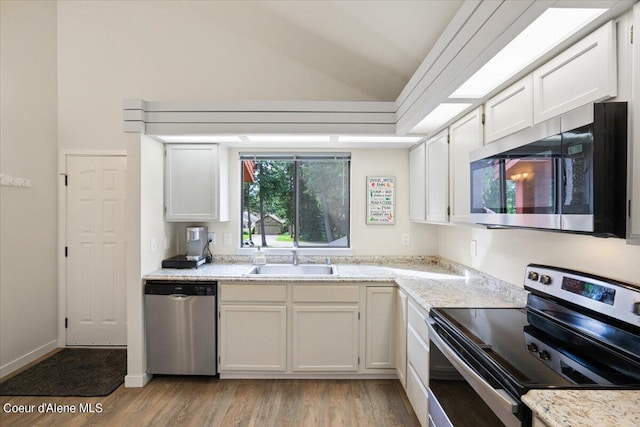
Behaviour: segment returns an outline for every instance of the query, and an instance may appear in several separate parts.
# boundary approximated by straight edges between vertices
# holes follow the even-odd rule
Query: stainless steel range
[[[526,269],[525,287],[530,293],[525,308],[433,308],[428,318],[430,338],[429,405],[430,426],[531,426],[531,412],[520,400],[531,389],[557,388],[640,389],[640,285],[632,284],[560,268],[531,264]]]

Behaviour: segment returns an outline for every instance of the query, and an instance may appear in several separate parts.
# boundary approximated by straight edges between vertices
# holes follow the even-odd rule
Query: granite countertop
[[[522,288],[444,259],[435,257],[411,262],[393,259],[383,264],[384,260],[375,260],[371,263],[337,263],[337,274],[330,276],[259,276],[247,274],[253,265],[245,263],[215,263],[188,270],[168,269],[157,270],[144,276],[143,280],[181,280],[198,281],[217,280],[223,282],[249,283],[254,282],[308,282],[334,284],[359,282],[382,283],[394,282],[427,310],[433,307],[520,307],[526,306],[526,291]],[[549,390],[531,390],[522,399],[541,420],[551,427],[599,427],[610,426],[623,427],[640,426],[640,391]]]
[[[640,391],[588,390],[530,390],[523,398],[524,403],[530,408],[538,418],[551,427],[609,427],[635,427],[640,426]]]

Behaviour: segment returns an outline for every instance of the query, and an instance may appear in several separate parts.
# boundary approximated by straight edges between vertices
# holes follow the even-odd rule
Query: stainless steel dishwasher
[[[147,365],[147,372],[151,374],[195,375],[217,375],[216,324],[216,298],[217,282],[200,283],[169,281],[150,281],[145,284],[144,292]]]

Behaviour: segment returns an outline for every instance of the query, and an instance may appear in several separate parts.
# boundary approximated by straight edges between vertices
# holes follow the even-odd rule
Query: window
[[[242,233],[241,247],[257,246],[270,247],[330,247],[345,248],[349,247],[349,219],[350,155],[344,153],[302,154],[296,155],[274,153],[270,154],[240,154],[242,176],[241,215]]]

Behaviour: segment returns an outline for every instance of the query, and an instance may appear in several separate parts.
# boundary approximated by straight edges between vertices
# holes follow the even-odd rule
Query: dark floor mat
[[[123,383],[126,372],[126,349],[86,349],[64,349],[26,370],[0,383],[0,395],[9,396],[76,396],[80,397],[107,396]]]

